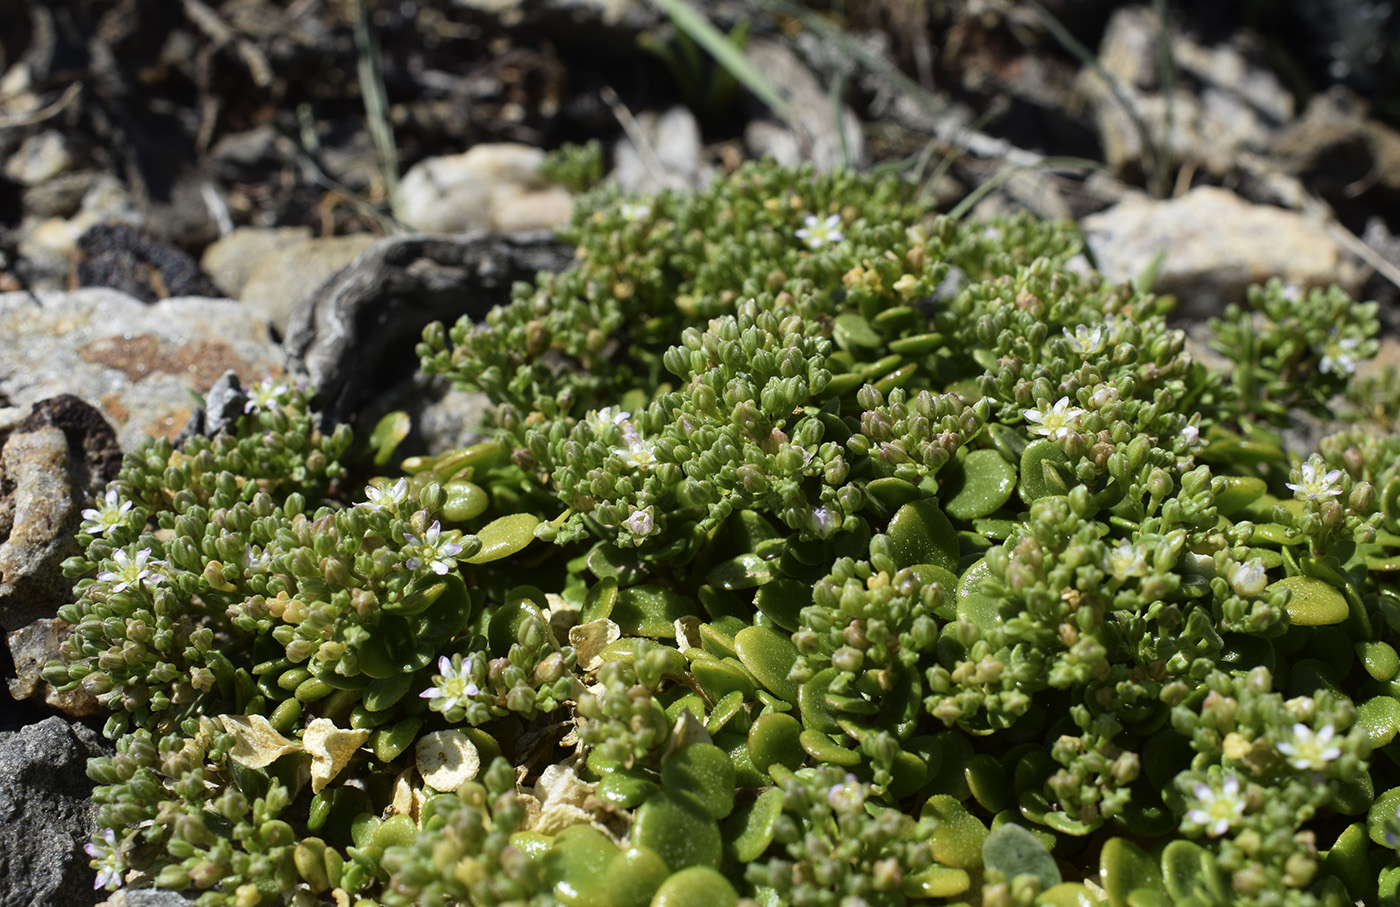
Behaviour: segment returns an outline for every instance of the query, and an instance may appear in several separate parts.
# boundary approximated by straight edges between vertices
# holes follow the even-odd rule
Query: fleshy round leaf
[[[650,848],[660,855],[674,872],[693,866],[718,867],[722,850],[718,825],[699,802],[688,795],[663,791],[651,797],[636,810],[632,830],[632,840],[634,844]]]
[[[1062,882],[1062,877],[1054,858],[1036,836],[1019,825],[1012,823],[1003,825],[987,835],[981,849],[984,868],[1000,870],[1008,880],[1022,874],[1031,874],[1039,880],[1042,892]]]
[[[890,553],[898,569],[919,564],[931,564],[954,572],[958,569],[959,547],[956,532],[942,510],[929,499],[902,505],[892,518],[886,532],[890,545]]]
[[[947,515],[955,519],[970,520],[987,516],[998,510],[1009,501],[1015,489],[1017,475],[1016,468],[992,448],[970,451],[963,460],[951,463],[946,471],[946,480],[940,475],[943,490],[947,496],[943,503]]]
[[[788,677],[798,653],[789,637],[767,627],[754,626],[743,629],[735,635],[735,646],[743,666],[768,690],[786,702],[797,704],[798,684]]]
[[[1348,617],[1349,607],[1345,596],[1329,583],[1310,577],[1298,575],[1284,578],[1270,585],[1267,589],[1286,588],[1292,593],[1286,607],[1291,624],[1301,626],[1321,626],[1341,623]]]
[[[675,873],[662,884],[651,901],[651,907],[737,907],[738,895],[730,882],[715,869],[705,866],[694,866]]]
[[[670,754],[662,767],[662,781],[668,791],[689,794],[712,818],[719,819],[728,815],[733,809],[735,788],[735,770],[728,756],[717,746],[704,742],[690,744]]]

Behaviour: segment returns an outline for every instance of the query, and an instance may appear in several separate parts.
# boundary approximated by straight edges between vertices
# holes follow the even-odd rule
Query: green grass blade
[[[763,77],[732,42],[704,16],[683,0],[653,0],[654,4],[670,16],[675,27],[702,47],[726,70],[780,116],[787,116],[789,104]]]

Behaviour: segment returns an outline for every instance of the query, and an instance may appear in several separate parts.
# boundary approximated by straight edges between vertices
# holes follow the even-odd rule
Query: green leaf
[[[1028,874],[1038,878],[1042,892],[1062,882],[1061,875],[1053,857],[1033,834],[1017,824],[1009,823],[998,828],[990,833],[983,842],[981,850],[984,868],[1000,870],[1009,882],[1019,875]]]
[[[704,48],[722,67],[780,116],[785,117],[789,114],[789,104],[763,77],[734,44],[702,14],[683,0],[653,0],[657,5],[670,16],[675,26]]]

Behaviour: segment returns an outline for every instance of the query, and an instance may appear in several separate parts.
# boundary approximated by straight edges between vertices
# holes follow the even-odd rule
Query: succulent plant
[[[370,436],[374,467],[355,456],[349,428],[319,435],[300,390],[264,383],[234,434],[138,450],[85,523],[70,641],[46,677],[100,695],[119,754],[92,762],[101,824],[90,846],[99,887],[154,885],[201,892],[200,903],[711,905],[1321,905],[1386,902],[1400,889],[1400,594],[1400,441],[1394,380],[1355,375],[1376,349],[1376,311],[1338,293],[1265,285],[1213,324],[1229,372],[1210,368],[1166,320],[1172,302],[1097,276],[1074,229],[1021,217],[969,224],[923,209],[899,179],[749,165],[700,192],[629,200],[606,188],[582,199],[566,236],[578,245],[578,267],[522,286],[481,324],[431,325],[419,347],[424,370],[488,392],[496,406],[483,444],[402,462],[402,475],[382,475],[403,421],[393,416]],[[1279,435],[1296,412],[1335,420],[1317,451],[1298,451]]]

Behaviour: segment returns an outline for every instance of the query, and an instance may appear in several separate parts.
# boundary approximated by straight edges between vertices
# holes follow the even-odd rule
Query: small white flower
[[[844,238],[844,234],[840,231],[841,217],[837,214],[830,215],[823,220],[819,220],[816,215],[809,215],[804,218],[804,227],[798,229],[794,234],[800,239],[804,240],[810,249],[815,250],[826,244],[841,242]]]
[[[1134,544],[1126,540],[1120,542],[1116,547],[1108,551],[1105,557],[1105,569],[1110,578],[1125,579],[1145,576],[1150,572],[1143,546]]]
[[[1075,327],[1073,333],[1066,327],[1064,333],[1071,347],[1080,357],[1085,359],[1102,351],[1108,338],[1103,324],[1091,327],[1081,324]]]
[[[1277,749],[1286,757],[1294,768],[1303,771],[1320,771],[1330,762],[1341,756],[1341,749],[1332,743],[1336,730],[1330,723],[1315,733],[1307,724],[1298,723],[1293,726],[1293,740],[1279,743]]]
[[[1240,792],[1240,782],[1234,773],[1226,773],[1223,779],[1221,790],[1217,792],[1210,786],[1201,782],[1195,784],[1191,792],[1200,805],[1186,812],[1186,820],[1205,828],[1207,834],[1212,837],[1218,837],[1226,833],[1238,818],[1243,816],[1246,804]]]
[[[815,507],[807,515],[806,521],[808,529],[823,539],[830,538],[841,525],[840,521],[833,511],[825,507]]]
[[[861,811],[864,807],[866,797],[864,787],[853,774],[848,773],[843,782],[830,786],[827,796],[828,803],[834,811],[844,814],[851,814]]]
[[[655,451],[655,444],[634,434],[629,437],[625,437],[626,444],[615,451],[626,466],[643,471],[648,470],[658,463]]]
[[[1301,499],[1319,499],[1342,494],[1342,490],[1339,484],[1343,476],[1342,470],[1334,469],[1324,473],[1325,462],[1315,453],[1307,462],[1302,463],[1300,468],[1301,478],[1298,484],[1286,483],[1285,487],[1295,492],[1295,497]]]
[[[458,707],[464,708],[472,699],[480,694],[480,689],[470,678],[466,664],[459,659],[455,665],[446,655],[439,658],[439,675],[435,677],[433,685],[420,694],[420,698],[428,699],[430,708],[436,711],[447,712]]]
[[[104,889],[111,891],[119,887],[122,882],[122,873],[124,866],[120,847],[112,829],[108,828],[102,830],[101,843],[88,842],[83,849],[92,858],[91,865],[97,872],[93,890]]]
[[[649,506],[641,509],[633,509],[630,515],[623,522],[623,526],[636,537],[645,537],[655,534],[658,530],[655,525],[653,508]]]
[[[85,530],[106,536],[123,523],[126,515],[133,505],[131,501],[122,501],[114,489],[109,489],[97,508],[84,509],[80,514],[89,525],[84,526]]]
[[[1200,430],[1198,424],[1192,423],[1185,426],[1181,431],[1181,435],[1189,447],[1195,447],[1199,441],[1200,437]]]
[[[441,536],[440,523],[434,520],[422,539],[410,533],[404,533],[414,553],[405,563],[409,570],[418,570],[426,567],[439,575],[445,575],[454,565],[455,557],[462,552],[464,546],[454,541],[444,541]]]
[[[1266,569],[1264,563],[1258,559],[1253,559],[1247,562],[1234,565],[1231,569],[1229,575],[1229,582],[1235,593],[1240,596],[1248,598],[1258,597],[1264,591],[1268,584]]]
[[[164,565],[159,561],[150,562],[151,548],[145,548],[137,552],[134,560],[126,550],[118,550],[113,553],[113,559],[116,565],[116,570],[99,573],[97,578],[102,581],[113,583],[111,592],[120,592],[130,587],[135,587],[144,584],[152,587],[159,584],[164,577],[148,568],[158,568]]]
[[[1287,300],[1291,302],[1297,302],[1301,300],[1302,296],[1302,288],[1296,285],[1288,285],[1281,291],[1281,295]]]
[[[650,204],[642,203],[624,202],[619,207],[619,213],[624,220],[634,223],[638,222],[650,216],[652,210]]]
[[[276,411],[288,389],[288,385],[276,383],[273,378],[265,378],[248,390],[248,399],[245,405],[244,413],[251,413],[257,411],[264,411],[271,412]]]
[[[584,420],[591,429],[595,437],[601,437],[609,427],[614,425],[621,426],[625,435],[631,426],[630,420],[631,414],[618,408],[610,407],[605,407],[599,410],[591,411],[586,415]]]
[[[1051,440],[1063,440],[1079,427],[1079,419],[1087,414],[1085,409],[1070,406],[1069,398],[1065,395],[1048,410],[1032,409],[1024,410],[1023,414],[1028,423],[1034,423],[1032,431],[1046,436]]]
[[[385,509],[397,512],[399,506],[407,500],[408,494],[408,484],[405,478],[401,478],[386,490],[374,485],[368,485],[365,490],[367,500],[366,506],[374,510]]]
[[[1319,365],[1321,373],[1353,374],[1356,370],[1356,361],[1354,353],[1360,344],[1360,338],[1344,338],[1328,345]]]

